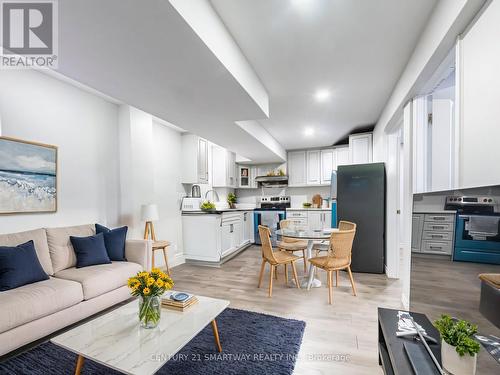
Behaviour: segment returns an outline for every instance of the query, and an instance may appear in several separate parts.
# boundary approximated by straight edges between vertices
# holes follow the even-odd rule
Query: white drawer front
[[[447,214],[426,214],[425,217],[425,221],[429,221],[441,223],[442,222],[449,223],[453,223],[455,220],[455,215]]]
[[[289,219],[296,218],[307,218],[307,211],[288,211],[287,209],[286,214],[287,218],[291,218]]]
[[[447,254],[451,254],[452,250],[452,243],[451,241],[443,242],[438,241],[424,240],[422,250],[426,252],[433,253]]]
[[[425,231],[423,234],[423,238],[424,240],[445,241],[452,241],[453,239],[453,233],[451,232],[441,232],[429,231]]]
[[[290,218],[292,219],[288,219],[293,223],[291,224],[297,228],[307,228],[308,224],[308,222],[307,218]]]
[[[443,222],[444,223],[430,222],[425,222],[424,225],[424,231],[428,231],[447,232],[452,232],[454,228],[454,224],[453,223],[449,223]]]

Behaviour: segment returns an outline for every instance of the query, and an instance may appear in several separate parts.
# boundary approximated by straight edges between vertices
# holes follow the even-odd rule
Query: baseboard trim
[[[173,260],[171,260],[171,264],[169,265],[171,268],[175,268],[175,267],[183,264],[187,262],[186,261],[184,256],[181,252],[180,254],[175,254],[175,256]]]

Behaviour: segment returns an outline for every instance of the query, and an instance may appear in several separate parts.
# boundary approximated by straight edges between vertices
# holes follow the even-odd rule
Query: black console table
[[[404,310],[398,310],[382,308],[378,308],[378,318],[379,328],[378,339],[379,363],[382,367],[385,374],[397,374],[406,375],[414,373],[412,366],[405,351],[404,344],[415,342],[410,338],[397,337],[396,333],[398,326],[398,311]],[[438,331],[424,314],[416,313],[410,313],[416,323],[420,324],[427,333],[438,341],[438,344],[429,345],[434,355],[441,365],[441,353],[440,336]],[[428,356],[428,361],[432,362],[431,356]]]

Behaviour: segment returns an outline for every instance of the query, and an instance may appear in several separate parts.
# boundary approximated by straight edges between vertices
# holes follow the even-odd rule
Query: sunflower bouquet
[[[174,284],[171,278],[166,274],[157,268],[153,268],[150,272],[143,271],[128,279],[128,286],[130,289],[133,296],[140,297],[139,306],[139,318],[143,327],[148,328],[153,328],[157,326],[159,322],[161,314],[161,309],[160,296],[167,290],[171,289]]]

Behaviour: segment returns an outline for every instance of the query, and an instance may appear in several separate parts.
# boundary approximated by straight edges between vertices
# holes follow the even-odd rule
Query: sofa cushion
[[[70,240],[70,236],[81,237],[90,236],[95,234],[95,230],[94,225],[88,224],[89,225],[55,228],[46,228],[47,241],[54,273],[72,267],[76,266],[76,256]]]
[[[0,246],[0,291],[5,291],[17,288],[29,284],[45,280],[49,278],[41,266],[34,247],[34,242],[31,240],[23,244],[13,247]]]
[[[83,300],[83,294],[81,285],[75,282],[51,277],[47,280],[23,286],[12,290],[6,291],[0,293],[0,304],[1,308],[0,321],[0,333],[35,320],[52,314],[79,303]]]
[[[48,275],[52,275],[54,272],[52,265],[51,258],[49,253],[49,249],[47,241],[46,233],[44,229],[37,229],[28,231],[16,233],[0,235],[0,246],[16,246],[23,243],[33,240],[38,259],[44,270]]]
[[[111,263],[105,247],[104,236],[101,232],[98,234],[86,237],[78,237],[70,236],[70,239],[76,254],[77,259],[76,268],[80,268],[95,265]]]
[[[75,281],[82,283],[84,299],[88,300],[126,285],[129,277],[133,276],[143,268],[140,265],[132,262],[111,262],[113,263],[97,265],[81,268],[70,268],[57,272],[54,276],[58,278]]]
[[[125,257],[125,250],[126,238],[128,227],[126,226],[114,229],[110,229],[104,226],[97,224],[95,224],[96,233],[103,233],[104,237],[104,241],[109,258],[113,261],[128,261]]]

